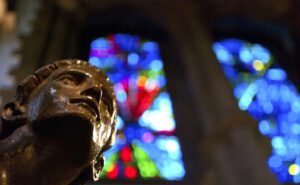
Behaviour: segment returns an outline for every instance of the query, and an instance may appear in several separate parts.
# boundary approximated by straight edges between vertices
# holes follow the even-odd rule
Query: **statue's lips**
[[[77,105],[87,110],[94,116],[95,116],[96,119],[99,119],[99,111],[97,102],[93,99],[89,97],[84,97],[86,98],[74,98],[69,100],[69,103]]]

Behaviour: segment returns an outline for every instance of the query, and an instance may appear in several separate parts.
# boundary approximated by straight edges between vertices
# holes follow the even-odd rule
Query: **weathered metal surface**
[[[46,66],[38,70],[33,74],[24,79],[18,87],[16,98],[13,102],[6,104],[1,114],[0,131],[0,184],[5,185],[30,185],[34,184],[43,185],[56,185],[79,184],[87,180],[89,175],[96,181],[99,177],[99,173],[103,166],[103,160],[102,153],[109,148],[114,142],[115,134],[116,130],[115,126],[116,116],[116,103],[113,91],[113,86],[108,82],[108,78],[99,70],[91,66],[86,62],[78,60],[62,60]]]

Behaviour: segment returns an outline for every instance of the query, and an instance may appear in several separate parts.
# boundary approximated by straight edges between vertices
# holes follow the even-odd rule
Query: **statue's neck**
[[[91,167],[86,167],[88,168],[85,168],[75,180],[71,183],[68,185],[85,185],[86,183],[89,179],[90,176],[91,178]]]

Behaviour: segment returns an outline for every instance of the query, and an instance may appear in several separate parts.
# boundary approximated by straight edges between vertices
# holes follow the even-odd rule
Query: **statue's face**
[[[115,115],[115,106],[111,96],[103,85],[103,79],[98,72],[89,67],[78,65],[69,65],[57,69],[32,92],[26,104],[22,106],[16,105],[8,105],[3,112],[3,117],[7,117],[18,116],[14,109],[26,109],[26,121],[20,121],[22,118],[17,121],[4,122],[0,128],[0,179],[2,178],[2,183],[27,185],[25,184],[67,185],[91,164],[100,151],[108,141],[109,137],[113,131],[110,122]]]

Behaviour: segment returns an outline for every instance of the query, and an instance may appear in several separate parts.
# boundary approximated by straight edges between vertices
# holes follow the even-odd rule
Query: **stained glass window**
[[[180,145],[178,139],[175,135],[176,125],[174,118],[171,99],[166,89],[166,80],[163,68],[164,63],[161,58],[158,43],[143,39],[138,36],[125,34],[113,34],[106,37],[102,37],[95,40],[91,43],[91,47],[89,61],[91,64],[104,70],[114,84],[114,89],[116,94],[119,110],[117,121],[118,134],[115,146],[105,153],[106,161],[103,174],[103,178],[114,179],[151,179],[174,180],[180,180],[184,177],[185,172]]]
[[[217,58],[222,67],[225,74],[233,86],[233,93],[237,100],[239,108],[246,111],[257,120],[260,133],[269,138],[272,146],[272,153],[267,162],[268,165],[272,172],[276,174],[280,182],[287,182],[300,183],[300,97],[294,85],[288,80],[286,72],[278,65],[276,59],[268,49],[259,44],[251,43],[237,39],[226,39],[213,43],[213,49]]]

